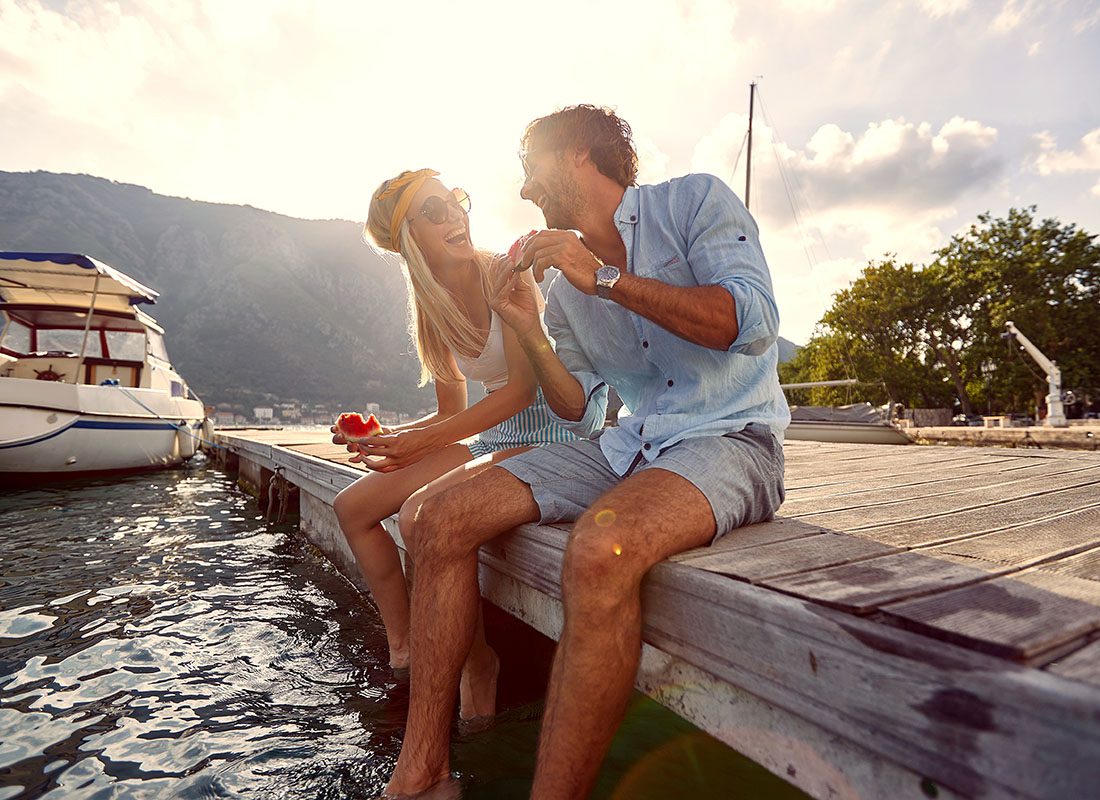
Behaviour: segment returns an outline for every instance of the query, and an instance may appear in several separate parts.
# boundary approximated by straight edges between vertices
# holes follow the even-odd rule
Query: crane
[[[1047,409],[1046,424],[1051,427],[1069,427],[1065,416],[1061,386],[1061,372],[1055,363],[1048,358],[1022,333],[1017,328],[1012,321],[1005,322],[1008,333],[1004,336],[1015,339],[1041,367],[1047,376],[1048,388],[1048,393],[1046,397]]]

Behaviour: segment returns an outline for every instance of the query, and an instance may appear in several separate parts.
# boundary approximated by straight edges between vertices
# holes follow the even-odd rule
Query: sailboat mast
[[[747,210],[749,207],[751,183],[752,142],[753,128],[753,121],[754,99],[756,83],[751,81],[750,86],[749,111],[748,129],[747,140],[747,154],[744,202]]]

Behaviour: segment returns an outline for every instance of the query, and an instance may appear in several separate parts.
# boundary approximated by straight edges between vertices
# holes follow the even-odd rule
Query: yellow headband
[[[398,200],[393,210],[391,218],[390,238],[395,252],[399,250],[398,241],[400,225],[408,211],[413,198],[423,185],[432,178],[440,174],[436,171],[429,169],[422,169],[414,172],[410,172],[392,180],[379,196],[379,200],[383,200],[395,194],[400,193]]]

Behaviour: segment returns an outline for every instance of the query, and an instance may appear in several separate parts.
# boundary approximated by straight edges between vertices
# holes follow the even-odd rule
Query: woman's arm
[[[419,419],[386,428],[388,433],[407,430],[414,430],[427,428],[446,420],[467,409],[468,402],[467,387],[464,380],[456,381],[442,381],[437,378],[434,382],[437,399],[437,410]],[[452,367],[456,373],[461,374],[451,354]]]
[[[458,441],[482,432],[508,419],[533,403],[536,396],[537,382],[531,365],[511,328],[506,325],[501,325],[504,342],[504,349],[508,370],[508,383],[459,413],[425,429],[432,432],[440,446]]]
[[[537,383],[534,372],[510,326],[502,325],[505,356],[508,368],[508,382],[476,403],[452,415],[414,430],[408,430],[389,436],[384,435],[376,436],[360,444],[359,449],[363,454],[383,458],[363,463],[371,469],[387,472],[402,468],[416,462],[431,452],[486,430],[517,414],[532,403],[536,397]]]

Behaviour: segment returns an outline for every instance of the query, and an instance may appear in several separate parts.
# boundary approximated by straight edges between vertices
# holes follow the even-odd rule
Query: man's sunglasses
[[[456,188],[451,190],[451,195],[445,199],[437,195],[432,195],[425,200],[419,212],[410,219],[411,224],[417,217],[424,216],[431,223],[437,225],[445,223],[449,217],[449,211],[448,206],[453,206],[463,213],[468,213],[471,208],[470,196],[462,189]]]

